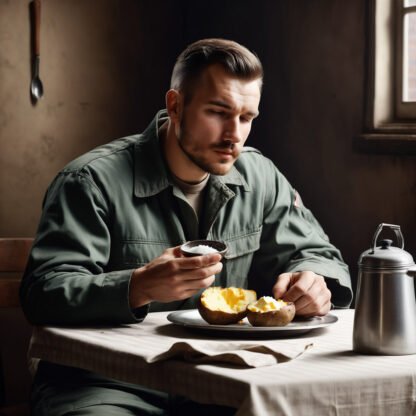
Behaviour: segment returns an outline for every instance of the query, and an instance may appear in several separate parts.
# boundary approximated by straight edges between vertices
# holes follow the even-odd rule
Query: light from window
[[[395,80],[395,103],[394,120],[403,121],[411,122],[415,127],[416,115],[416,0],[389,0],[396,3],[398,7],[395,14],[396,20],[395,24],[396,28],[395,56],[396,66],[394,74]]]
[[[404,41],[403,68],[403,101],[408,102],[412,102],[416,101],[416,12],[409,13],[406,13],[404,17],[404,30],[403,37]],[[416,0],[407,0],[407,3],[416,4]]]

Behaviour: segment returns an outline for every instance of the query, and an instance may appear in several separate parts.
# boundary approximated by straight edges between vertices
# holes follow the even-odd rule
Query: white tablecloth
[[[224,364],[195,364],[175,358],[149,364],[149,355],[166,348],[173,340],[189,342],[206,337],[184,328],[175,326],[166,320],[167,313],[152,313],[142,323],[114,328],[74,328],[36,327],[33,334],[28,356],[67,365],[88,369],[110,377],[185,396],[200,402],[226,405],[238,408],[237,415],[346,416],[399,416],[416,415],[416,355],[402,356],[373,356],[359,355],[352,352],[352,334],[353,310],[331,311],[339,317],[339,321],[327,328],[313,331],[295,338],[287,338],[283,340],[252,341],[276,349],[280,342],[285,349],[292,345],[294,349],[313,342],[313,347],[298,358],[287,362],[255,368],[245,368]],[[217,342],[226,342],[223,338]]]

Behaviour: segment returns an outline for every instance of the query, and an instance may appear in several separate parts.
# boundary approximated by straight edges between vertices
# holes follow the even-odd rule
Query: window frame
[[[397,92],[398,88],[397,79],[402,83],[402,77],[397,77],[398,71],[398,62],[403,67],[396,50],[402,49],[397,46],[400,41],[398,35],[401,25],[398,24],[398,8],[404,0],[368,0],[368,9],[367,76],[364,133],[360,135],[356,144],[358,149],[375,153],[385,153],[416,154],[416,118],[411,120],[397,117]]]

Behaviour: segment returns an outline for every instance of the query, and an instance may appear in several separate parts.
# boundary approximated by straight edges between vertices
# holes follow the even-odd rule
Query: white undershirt
[[[177,186],[181,189],[188,201],[191,206],[194,210],[199,220],[200,217],[205,193],[204,191],[208,182],[209,178],[209,173],[201,182],[194,184],[196,183],[189,183],[182,180],[177,177],[173,174],[172,175],[173,179]]]

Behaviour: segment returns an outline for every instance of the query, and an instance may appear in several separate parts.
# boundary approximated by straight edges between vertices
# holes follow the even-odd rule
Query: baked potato
[[[284,326],[290,323],[294,318],[296,310],[295,306],[293,302],[286,302],[281,299],[277,300],[269,296],[263,296],[257,301],[248,305],[247,312],[247,318],[251,325],[256,326]]]
[[[247,305],[257,300],[257,296],[256,291],[233,287],[224,288],[218,287],[209,287],[201,293],[198,304],[198,309],[201,316],[205,321],[211,324],[222,325],[233,324],[237,323],[247,315]]]

